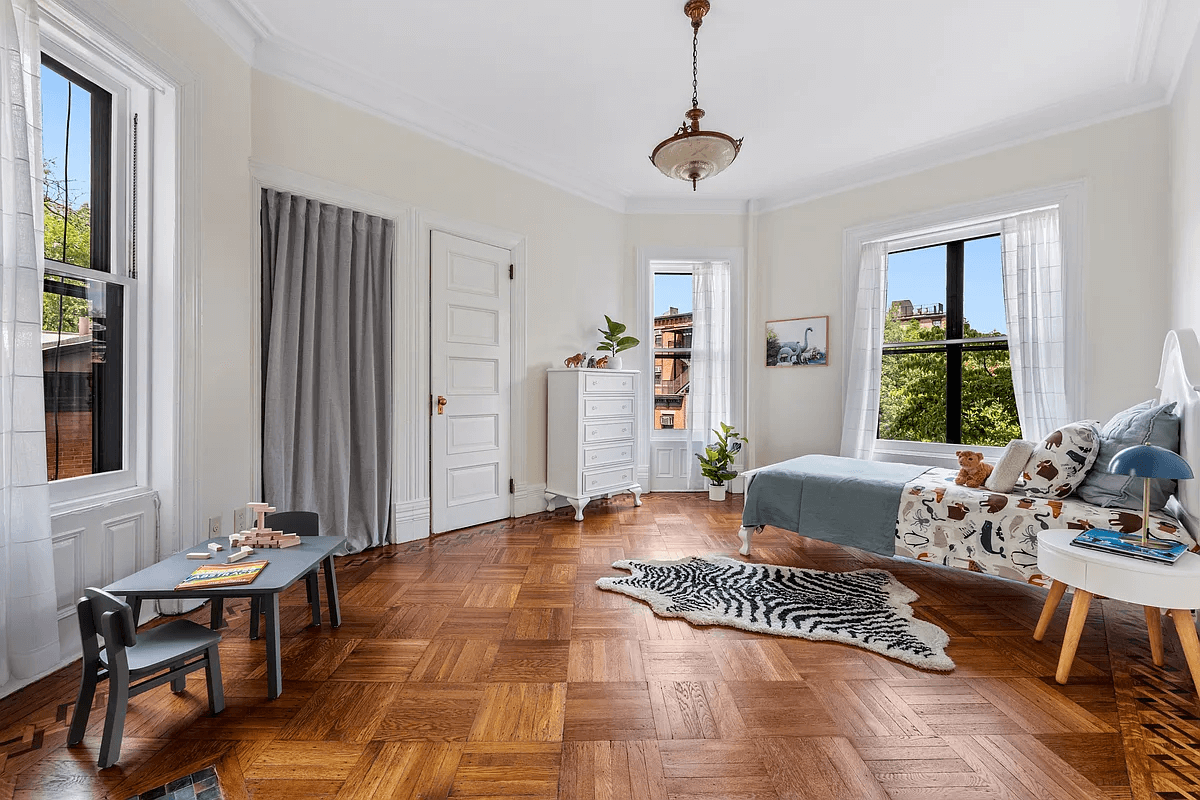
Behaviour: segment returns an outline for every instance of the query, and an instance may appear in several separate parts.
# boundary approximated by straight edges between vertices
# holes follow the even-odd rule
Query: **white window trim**
[[[852,345],[855,307],[862,246],[868,242],[887,241],[890,251],[935,245],[966,236],[985,235],[1007,217],[1043,208],[1058,207],[1063,253],[1065,308],[1067,331],[1086,331],[1084,261],[1087,182],[1081,180],[948,207],[846,229],[843,234],[842,316],[840,339],[846,357],[842,359],[842,395],[844,399],[849,383],[849,352]],[[910,442],[876,439],[877,460],[911,462],[941,466],[957,466],[954,451],[965,446],[960,444]],[[1068,337],[1066,346],[1065,382],[1068,410],[1072,418],[1081,418],[1084,398],[1085,374],[1084,336]],[[990,458],[998,457],[1003,448],[973,447]]]
[[[126,323],[122,470],[51,481],[49,487],[53,514],[144,491],[152,482],[149,447],[152,412],[151,391],[171,395],[173,384],[160,390],[150,384],[151,362],[164,363],[158,345],[152,353],[151,342],[174,342],[176,324],[174,282],[177,253],[174,231],[176,176],[176,148],[172,137],[176,124],[176,100],[174,88],[155,72],[147,69],[101,30],[52,2],[42,7],[41,50],[112,94],[111,211],[112,270],[103,279],[126,287]],[[132,114],[139,114],[139,240],[131,242],[131,164]],[[139,276],[136,280],[129,276],[132,248],[136,248]],[[165,302],[168,310],[152,320],[144,310]],[[156,228],[155,220],[168,213],[172,223]],[[166,408],[173,406],[172,397],[161,397]],[[50,269],[66,273],[70,270],[51,265]]]
[[[634,354],[631,360],[647,379],[638,382],[639,430],[647,431],[649,435],[639,437],[637,463],[638,480],[644,488],[650,484],[650,440],[682,440],[688,438],[690,429],[655,430],[653,416],[654,373],[653,368],[653,312],[652,305],[654,274],[664,272],[691,272],[694,264],[707,261],[727,261],[730,265],[731,343],[730,376],[732,425],[740,430],[746,430],[746,405],[748,373],[745,360],[737,356],[745,352],[746,284],[745,253],[742,247],[680,247],[655,246],[637,248],[636,336],[650,346],[640,346],[629,352]]]

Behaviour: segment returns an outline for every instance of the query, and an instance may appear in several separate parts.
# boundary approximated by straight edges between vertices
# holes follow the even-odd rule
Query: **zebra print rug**
[[[631,576],[600,578],[596,585],[602,589],[622,593],[649,603],[656,615],[682,618],[697,625],[725,625],[756,632],[854,645],[924,669],[950,671],[955,664],[944,652],[949,639],[945,631],[930,622],[914,619],[910,603],[919,596],[884,570],[868,570],[834,573],[810,569],[746,563],[718,555],[663,562],[630,560],[616,561],[612,567],[631,571]]]

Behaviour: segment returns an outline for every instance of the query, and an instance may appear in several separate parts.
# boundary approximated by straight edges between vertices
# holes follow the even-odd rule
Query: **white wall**
[[[622,215],[270,75],[253,72],[253,158],[257,162],[293,170],[429,212],[514,233],[524,237],[527,245],[527,367],[525,376],[514,376],[514,383],[525,381],[527,456],[525,465],[513,464],[518,486],[518,512],[544,508],[546,369],[581,350],[594,351],[604,314],[628,318],[632,306],[631,265],[622,252]],[[428,495],[424,494],[397,499],[415,501]],[[428,269],[409,263],[401,269]],[[399,467],[410,466],[401,456]]]
[[[748,327],[761,340],[765,320],[829,314],[830,318],[830,367],[768,371],[757,356],[751,362],[751,435],[760,441],[755,463],[764,464],[813,452],[838,453],[842,410],[842,325],[842,235],[845,228],[1080,179],[1087,184],[1084,280],[1085,326],[1071,335],[1085,336],[1085,415],[1103,420],[1124,407],[1153,396],[1162,341],[1169,324],[1171,272],[1168,266],[1167,109],[1156,109],[766,214],[759,219],[757,307]],[[1200,129],[1193,127],[1192,146]]]
[[[1170,168],[1171,202],[1170,255],[1172,270],[1173,326],[1200,329],[1200,44],[1193,42],[1190,54],[1181,75],[1170,110]]]

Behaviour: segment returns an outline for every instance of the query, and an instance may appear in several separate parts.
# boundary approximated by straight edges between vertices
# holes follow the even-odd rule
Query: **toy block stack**
[[[231,546],[271,549],[277,549],[295,546],[302,544],[299,535],[286,533],[267,528],[265,522],[265,515],[277,510],[266,503],[250,503],[246,506],[256,518],[256,525],[254,529],[244,531],[230,536]]]

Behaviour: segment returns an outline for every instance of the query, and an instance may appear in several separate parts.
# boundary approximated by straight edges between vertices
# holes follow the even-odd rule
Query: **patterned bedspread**
[[[1141,531],[1142,513],[1123,509],[1105,509],[1070,498],[1059,500],[998,493],[955,485],[956,470],[933,468],[906,484],[898,511],[895,548],[896,555],[948,565],[1045,586],[1051,581],[1037,571],[1037,536],[1040,530],[1105,528],[1125,532]],[[1189,534],[1172,516],[1151,512],[1152,529],[1157,535],[1196,546]]]

